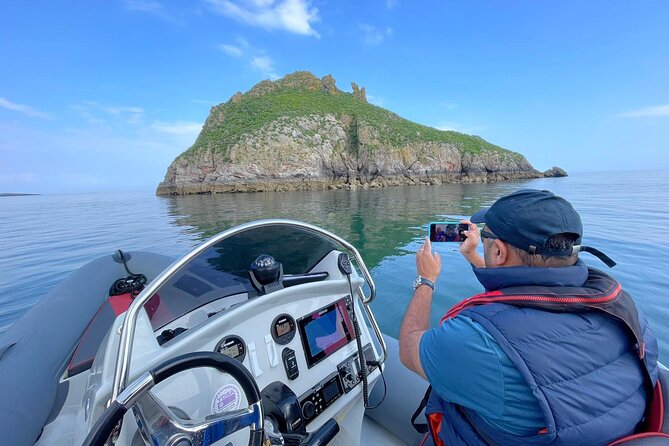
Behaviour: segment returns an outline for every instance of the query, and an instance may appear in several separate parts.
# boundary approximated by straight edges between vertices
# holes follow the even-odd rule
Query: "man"
[[[638,314],[632,299],[613,278],[597,270],[588,268],[578,257],[579,250],[593,253],[612,266],[616,263],[595,249],[579,245],[582,235],[581,218],[568,201],[547,191],[521,190],[496,201],[490,208],[477,212],[468,222],[467,240],[459,248],[487,292],[462,302],[449,311],[439,327],[428,329],[434,286],[441,270],[441,260],[427,239],[416,255],[418,275],[413,296],[400,328],[400,360],[409,368],[428,380],[433,388],[425,410],[434,442],[439,445],[511,445],[524,444],[539,445],[604,444],[634,432],[643,416],[647,401],[657,379],[657,344],[643,317]],[[480,234],[484,255],[482,259],[476,252],[479,234],[475,223],[486,223]]]

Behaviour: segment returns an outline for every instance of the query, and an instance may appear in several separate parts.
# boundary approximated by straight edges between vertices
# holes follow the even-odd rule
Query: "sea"
[[[119,249],[151,251],[178,258],[206,239],[227,228],[256,219],[281,218],[301,220],[320,226],[343,237],[357,247],[371,272],[377,288],[377,296],[372,306],[382,331],[397,337],[401,320],[412,293],[412,281],[416,275],[415,254],[427,234],[428,223],[469,216],[502,196],[522,188],[546,189],[568,199],[581,214],[584,225],[584,243],[602,250],[619,264],[610,270],[599,260],[586,253],[580,255],[590,266],[610,271],[635,298],[658,338],[662,360],[667,361],[669,350],[669,287],[667,270],[669,261],[669,171],[629,171],[617,172],[574,173],[564,178],[547,178],[484,184],[450,184],[347,191],[343,190],[158,197],[152,192],[22,196],[0,197],[0,333],[4,332],[57,284],[85,263]],[[430,317],[433,325],[455,303],[483,290],[454,243],[433,244],[442,257],[442,268]]]

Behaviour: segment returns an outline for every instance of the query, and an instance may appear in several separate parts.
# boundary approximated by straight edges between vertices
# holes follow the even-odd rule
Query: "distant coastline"
[[[22,196],[29,196],[40,195],[42,194],[30,193],[0,193],[0,197]]]

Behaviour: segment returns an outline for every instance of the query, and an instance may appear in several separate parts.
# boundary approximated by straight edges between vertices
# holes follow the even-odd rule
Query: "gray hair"
[[[506,245],[516,252],[524,265],[534,267],[561,267],[574,265],[578,259],[578,253],[576,252],[568,256],[548,256],[537,254],[532,254],[508,244]],[[550,237],[545,244],[545,247],[551,250],[564,251],[573,247],[578,237],[574,234],[568,233],[557,234]]]

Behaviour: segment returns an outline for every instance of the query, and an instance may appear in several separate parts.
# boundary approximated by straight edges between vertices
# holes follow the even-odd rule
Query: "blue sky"
[[[154,190],[172,160],[192,144],[212,105],[224,102],[237,91],[246,91],[262,79],[275,78],[297,70],[308,70],[319,76],[333,74],[339,88],[350,92],[350,81],[366,87],[370,101],[424,125],[479,135],[498,145],[523,153],[540,171],[557,164],[570,171],[669,169],[669,1],[545,1],[271,0],[205,0],[197,1],[116,0],[81,2],[4,2],[0,15],[0,192],[52,193]]]

